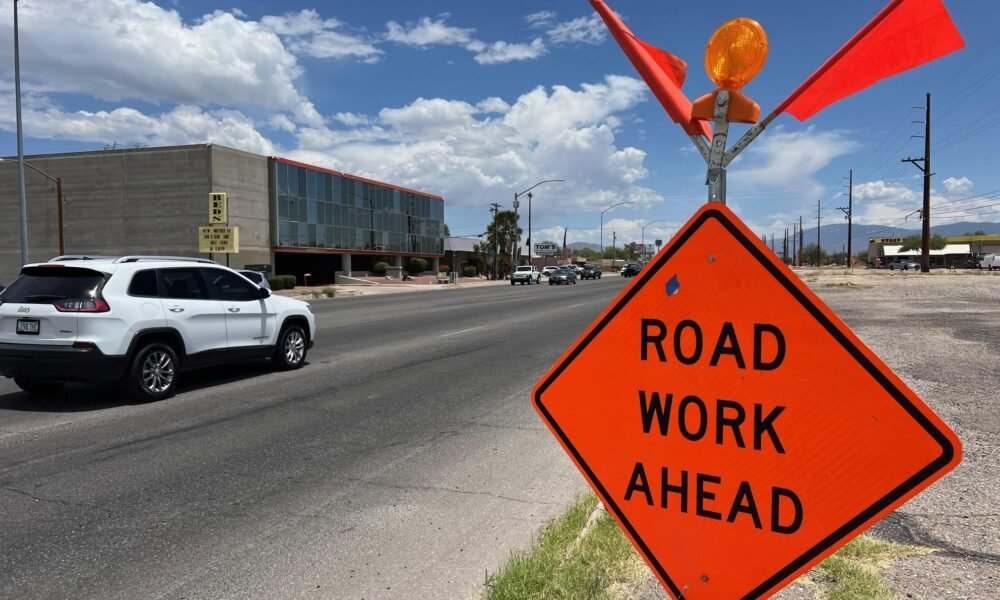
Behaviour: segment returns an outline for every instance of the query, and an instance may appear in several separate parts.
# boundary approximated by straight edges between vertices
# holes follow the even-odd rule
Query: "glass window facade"
[[[441,200],[416,193],[402,191],[385,186],[278,161],[272,161],[274,179],[272,204],[277,210],[277,246],[287,246],[432,255],[443,255],[444,208]]]

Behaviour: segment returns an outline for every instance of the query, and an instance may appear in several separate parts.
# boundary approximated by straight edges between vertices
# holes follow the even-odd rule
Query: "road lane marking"
[[[440,335],[441,338],[457,335],[486,328],[486,326],[478,326],[470,328],[456,331]]]

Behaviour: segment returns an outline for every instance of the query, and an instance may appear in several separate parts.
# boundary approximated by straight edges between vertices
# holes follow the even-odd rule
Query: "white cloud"
[[[616,210],[625,212],[662,202],[661,194],[641,184],[649,174],[644,164],[646,153],[637,148],[617,146],[613,128],[607,124],[620,112],[631,110],[648,96],[642,81],[626,77],[607,77],[603,83],[582,85],[578,90],[559,85],[548,90],[539,87],[521,95],[512,105],[499,98],[488,98],[475,104],[440,98],[420,98],[404,106],[381,109],[367,125],[348,130],[303,129],[299,133],[300,149],[291,153],[293,158],[444,195],[451,207],[484,207],[491,198],[504,198],[543,179],[563,179],[567,182],[550,184],[535,190],[534,214],[537,220],[567,212],[594,211],[595,225],[600,208],[626,199],[636,203]]]
[[[739,161],[740,168],[731,168],[729,172],[730,189],[745,189],[756,187],[774,190],[796,190],[797,195],[806,197],[813,201],[822,194],[824,187],[814,180],[814,175],[837,158],[860,149],[860,144],[838,131],[817,131],[813,126],[801,131],[787,131],[779,128],[769,134],[763,135],[743,156],[745,160]]]
[[[475,30],[471,28],[460,28],[447,25],[444,18],[433,20],[428,17],[422,17],[417,23],[404,26],[392,20],[386,24],[387,30],[386,39],[398,43],[420,47],[432,45],[465,45],[475,41],[472,36]]]
[[[265,155],[271,155],[277,152],[275,145],[257,131],[253,122],[241,112],[227,109],[207,111],[195,106],[181,105],[158,115],[148,115],[132,108],[123,107],[108,111],[86,111],[66,112],[45,97],[28,96],[23,103],[23,118],[26,136],[51,139],[66,139],[106,144],[115,142],[127,144],[170,145],[201,143],[215,143]],[[0,113],[0,129],[13,130],[15,126],[13,113]],[[0,101],[13,105],[12,95],[0,96]]]
[[[865,224],[892,225],[905,225],[908,215],[910,220],[917,218],[912,214],[921,206],[920,194],[901,183],[878,180],[856,184],[853,193],[854,201],[855,221]]]
[[[489,65],[528,60],[533,60],[545,55],[548,51],[542,39],[538,38],[527,44],[510,43],[502,41],[498,41],[491,44],[482,51],[475,55],[474,60],[480,64]]]
[[[355,113],[347,112],[338,112],[333,117],[335,120],[349,127],[354,127],[363,125],[367,125],[370,121],[367,116]]]
[[[297,90],[294,81],[303,73],[294,55],[289,52],[275,33],[255,22],[245,21],[236,14],[218,11],[205,16],[194,24],[184,23],[178,13],[141,0],[117,0],[102,2],[83,0],[53,0],[42,4],[27,3],[20,7],[21,63],[25,88],[42,93],[82,93],[115,103],[127,99],[200,105],[237,107],[254,106],[290,112],[299,121],[319,124],[321,120],[312,103]],[[12,46],[12,14],[0,10],[0,45]],[[2,60],[0,76],[12,78],[12,63]]]
[[[505,113],[509,111],[511,107],[508,103],[501,98],[497,97],[490,97],[478,102],[476,106],[481,113]]]
[[[314,9],[305,9],[297,13],[290,13],[280,16],[264,16],[259,24],[264,28],[272,31],[285,39],[294,53],[319,58],[341,59],[354,58],[366,63],[377,62],[384,53],[362,36],[342,31],[344,24],[335,19],[322,19]]]
[[[599,16],[595,13],[589,16],[581,17],[555,25],[547,31],[550,41],[557,44],[582,43],[595,45],[603,42],[607,36],[607,29]]]
[[[282,113],[276,113],[270,118],[269,123],[273,128],[291,133],[293,133],[297,130],[296,126],[288,116]]]
[[[967,194],[973,187],[973,182],[966,177],[957,178],[953,177],[948,177],[942,182],[949,194]]]
[[[556,13],[553,11],[549,11],[541,11],[524,16],[524,20],[531,28],[538,28],[550,26],[554,21],[556,17]]]

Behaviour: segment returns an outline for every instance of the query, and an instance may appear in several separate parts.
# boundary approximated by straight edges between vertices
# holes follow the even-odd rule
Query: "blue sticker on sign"
[[[678,292],[680,286],[678,277],[676,274],[666,283],[666,292],[668,296],[672,296]]]

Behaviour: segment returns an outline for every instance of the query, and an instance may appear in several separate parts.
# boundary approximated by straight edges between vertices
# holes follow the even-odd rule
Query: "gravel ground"
[[[877,538],[934,548],[933,555],[900,559],[882,572],[883,578],[905,598],[928,599],[976,599],[1000,597],[1000,510],[995,499],[1000,497],[1000,360],[1000,273],[957,271],[934,271],[929,274],[858,270],[849,275],[842,271],[801,269],[798,275],[853,329],[855,333],[953,428],[963,442],[964,460],[956,469],[868,531]],[[814,588],[797,581],[774,597],[784,600],[801,600],[815,597]],[[641,596],[642,600],[656,600],[668,597],[652,578]]]

